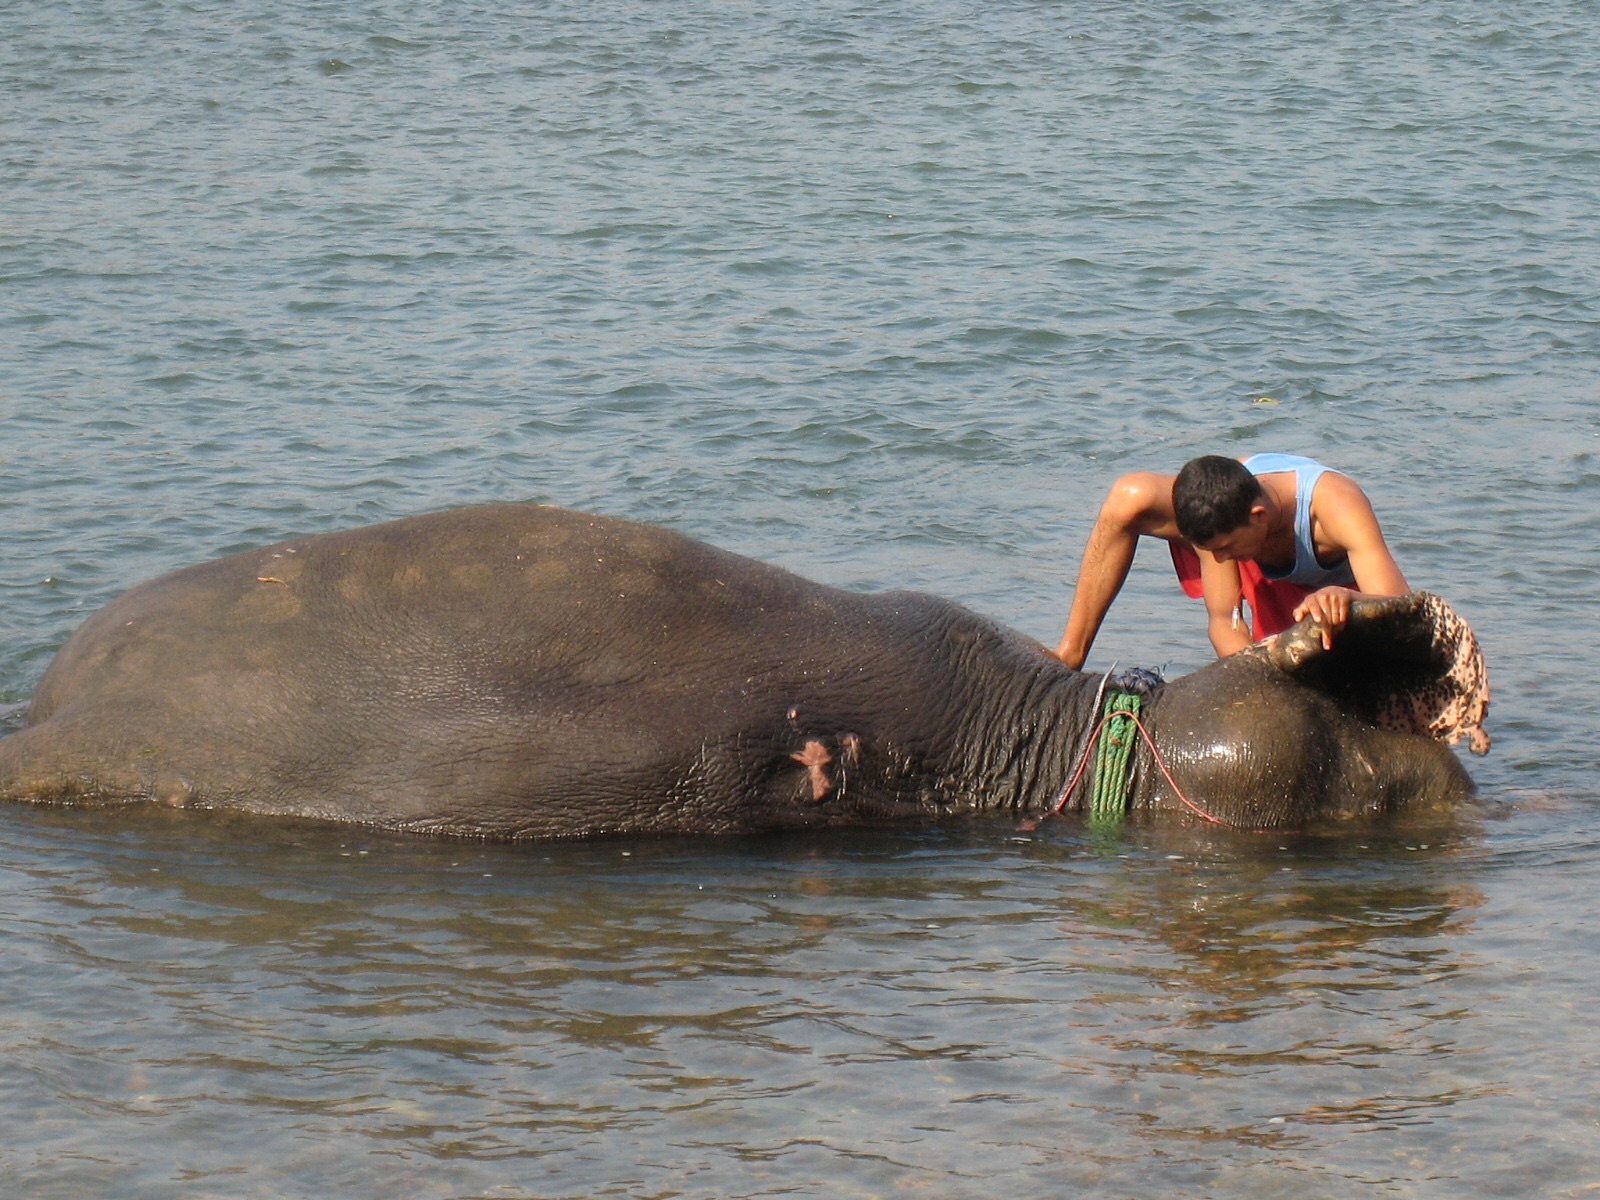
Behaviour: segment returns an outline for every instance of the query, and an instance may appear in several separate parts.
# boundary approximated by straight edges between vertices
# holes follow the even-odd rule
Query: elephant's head
[[[1469,626],[1436,595],[1418,594],[1355,602],[1348,625],[1325,650],[1318,627],[1306,621],[1244,652],[1165,685],[1150,724],[1172,778],[1151,780],[1159,804],[1174,803],[1174,791],[1201,798],[1194,806],[1223,823],[1260,829],[1298,825],[1313,817],[1383,811],[1405,804],[1455,801],[1472,793],[1471,780],[1447,745],[1467,737],[1474,752],[1485,753],[1490,741],[1482,726],[1490,697],[1482,655]]]

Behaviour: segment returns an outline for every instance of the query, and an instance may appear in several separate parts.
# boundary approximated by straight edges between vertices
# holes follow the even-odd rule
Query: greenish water
[[[1094,508],[1119,471],[1272,448],[1317,455],[1365,484],[1408,579],[1445,595],[1475,624],[1492,669],[1494,752],[1469,764],[1484,794],[1460,819],[1281,841],[1142,827],[1111,837],[1065,823],[1025,839],[994,823],[863,836],[505,849],[152,814],[0,813],[0,1188],[23,1197],[1061,1196],[1586,1196],[1600,1186],[1595,1104],[1596,742],[1600,310],[1600,41],[1591,5],[1446,4],[540,5],[97,3],[0,8],[0,703],[23,702],[66,634],[104,600],[160,570],[268,540],[485,499],[532,498],[654,521],[839,585],[937,590],[1054,643]],[[1209,657],[1201,614],[1146,551],[1090,660],[1191,669]]]

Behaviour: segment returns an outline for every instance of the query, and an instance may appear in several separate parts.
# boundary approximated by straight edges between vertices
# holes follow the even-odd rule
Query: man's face
[[[1223,562],[1251,560],[1258,558],[1264,548],[1266,537],[1266,513],[1263,506],[1252,507],[1245,524],[1218,535],[1199,547]]]

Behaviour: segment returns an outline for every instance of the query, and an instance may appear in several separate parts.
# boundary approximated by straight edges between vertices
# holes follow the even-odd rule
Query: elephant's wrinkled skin
[[[713,833],[860,823],[981,808],[1035,813],[1055,806],[1088,741],[1101,677],[1071,671],[1035,642],[942,599],[914,593],[859,594],[827,587],[654,527],[541,506],[503,503],[293,540],[174,572],[134,588],[89,619],[67,642],[41,681],[23,729],[0,741],[0,797],[66,803],[151,802],[319,818],[399,829],[501,837],[576,837],[610,832]],[[1322,815],[1380,810],[1407,799],[1448,800],[1471,787],[1453,753],[1432,738],[1375,729],[1255,650],[1162,686],[1145,701],[1145,722],[1179,787],[1212,818],[1248,827],[1290,827]],[[1143,745],[1134,760],[1133,807],[1171,810],[1180,804]],[[1388,602],[1391,623],[1414,624],[1401,602]]]

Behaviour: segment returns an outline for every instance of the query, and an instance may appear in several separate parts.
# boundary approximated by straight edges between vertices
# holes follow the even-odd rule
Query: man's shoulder
[[[1119,476],[1111,486],[1110,494],[1131,497],[1146,505],[1156,504],[1170,509],[1172,505],[1173,486],[1177,476],[1149,471],[1134,471]]]
[[[1164,487],[1169,494],[1176,475],[1146,470],[1137,470],[1122,474],[1113,483],[1112,488],[1128,486],[1157,487]]]
[[[1147,526],[1167,526],[1175,520],[1172,493],[1175,476],[1148,471],[1137,471],[1124,474],[1116,480],[1108,491],[1107,504],[1115,507],[1125,520]],[[1144,532],[1154,532],[1154,528],[1146,528]]]
[[[1313,489],[1313,503],[1337,503],[1358,502],[1364,505],[1368,502],[1365,493],[1357,481],[1349,475],[1332,468],[1324,468]]]
[[[1369,499],[1358,483],[1350,476],[1329,468],[1319,477],[1313,490],[1310,507],[1310,514],[1315,524],[1337,541],[1342,541],[1338,534],[1351,530],[1352,522],[1356,528],[1376,523],[1376,516]]]

